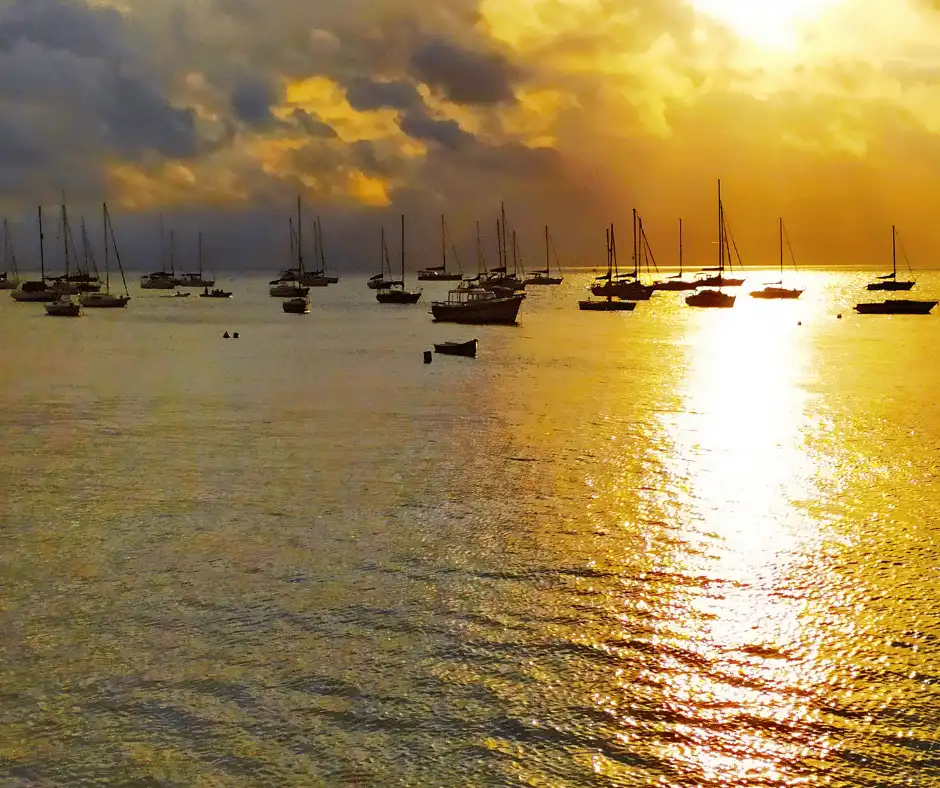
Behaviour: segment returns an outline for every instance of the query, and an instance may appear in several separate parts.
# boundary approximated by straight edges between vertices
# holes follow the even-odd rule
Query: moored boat
[[[441,354],[451,355],[474,358],[476,355],[478,340],[473,339],[462,342],[449,341],[441,343],[434,343],[434,352]]]
[[[860,303],[855,306],[855,310],[861,314],[915,314],[919,315],[928,314],[937,305],[937,301],[899,299],[891,299],[880,302]]]
[[[61,296],[58,300],[44,304],[48,316],[78,317],[81,313],[81,306],[69,296]]]
[[[301,314],[305,314],[310,312],[310,300],[305,297],[295,297],[284,300],[282,303],[284,313]]]
[[[789,288],[784,287],[783,276],[783,248],[785,231],[782,216],[779,219],[779,262],[780,280],[777,282],[770,283],[758,291],[753,291],[748,294],[752,297],[762,299],[798,299],[803,292],[803,289]],[[795,261],[791,247],[790,252],[795,266]],[[789,240],[787,237],[787,243],[789,247]]]
[[[895,226],[892,226],[892,273],[877,277],[878,281],[868,284],[866,288],[870,291],[910,291],[914,286],[916,281],[901,281],[897,280],[897,265],[896,261],[897,243],[897,232]],[[908,266],[910,270],[909,262]]]
[[[727,231],[721,194],[721,182],[719,178],[718,183],[718,247],[719,259],[717,269],[718,290],[702,289],[685,298],[686,304],[691,307],[710,308],[730,308],[734,306],[736,297],[722,292],[721,287],[729,281],[723,277],[725,265],[726,256],[730,256],[730,249],[728,244]]]
[[[396,286],[392,286],[379,290],[376,294],[376,300],[383,304],[399,304],[408,305],[417,303],[422,295],[422,290],[410,291],[405,289],[405,247],[404,224],[404,214],[401,214],[401,245],[400,256],[401,264],[400,283]],[[387,266],[390,270],[387,247],[385,244],[383,227],[382,238],[382,253],[384,261],[383,265]]]
[[[512,325],[516,323],[519,310],[522,302],[526,297],[525,293],[515,293],[500,295],[482,288],[458,289],[449,291],[447,300],[432,302],[430,311],[435,321],[471,324],[497,324]]]
[[[125,277],[118,250],[106,203],[102,204],[104,236],[105,292],[98,292],[86,293],[79,297],[80,305],[87,308],[125,308],[130,299]],[[109,253],[112,247],[120,272],[125,291],[124,295],[110,293],[110,257]],[[83,237],[85,236],[83,227]]]

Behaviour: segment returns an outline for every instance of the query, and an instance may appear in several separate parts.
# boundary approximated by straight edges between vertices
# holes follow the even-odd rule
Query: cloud
[[[275,120],[271,109],[278,103],[279,97],[277,88],[273,81],[257,76],[243,78],[238,81],[231,93],[231,103],[232,109],[237,119],[255,128],[261,128],[270,124]]]
[[[358,111],[369,111],[387,108],[404,111],[423,106],[423,100],[413,84],[406,81],[379,81],[368,78],[359,77],[351,80],[346,86],[346,95],[351,107]]]
[[[447,100],[458,104],[481,105],[491,105],[514,101],[513,82],[521,76],[520,70],[498,53],[473,51],[448,40],[437,38],[424,43],[411,55],[410,64],[412,73],[431,88],[440,92]]]
[[[214,226],[222,227],[228,210],[240,227],[269,232],[267,223],[249,218],[287,212],[298,191],[330,216],[337,253],[359,254],[357,223],[378,223],[384,211],[453,216],[454,234],[465,236],[505,198],[517,227],[550,225],[560,248],[596,253],[600,226],[638,205],[654,245],[658,228],[671,243],[674,216],[685,215],[691,258],[697,245],[710,252],[713,180],[723,176],[741,244],[759,250],[765,216],[787,211],[792,235],[803,233],[820,249],[871,245],[866,233],[847,229],[860,214],[872,219],[865,192],[928,195],[921,172],[940,148],[940,60],[934,52],[940,17],[926,0],[866,0],[832,5],[823,21],[801,27],[801,44],[792,51],[765,52],[684,0],[543,0],[517,4],[480,0],[346,0],[342,4],[293,0],[192,0],[181,4],[147,0],[9,0],[0,6],[0,197],[9,213],[66,189],[75,200],[108,198],[116,212],[212,211]],[[248,264],[258,252],[243,238],[230,259]],[[924,222],[912,206],[896,221]]]

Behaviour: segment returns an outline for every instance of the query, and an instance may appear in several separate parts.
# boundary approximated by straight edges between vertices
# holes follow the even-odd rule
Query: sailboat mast
[[[616,245],[615,236],[614,225],[612,222],[610,228],[611,252],[611,256],[613,265],[614,275],[619,275],[619,271],[617,259]]]
[[[723,279],[724,263],[724,231],[723,210],[721,198],[721,182],[718,178],[718,229],[719,259],[718,263],[719,271],[719,283]]]
[[[70,270],[69,245],[69,238],[67,212],[63,196],[63,203],[61,207],[61,211],[63,234],[63,243],[65,259],[65,271],[66,281],[68,281]]]
[[[202,233],[200,230],[197,234],[197,252],[199,272],[200,279],[204,278],[203,277],[203,252]]]
[[[638,251],[639,249],[637,227],[638,227],[637,212],[635,208],[633,208],[633,272],[634,278],[638,278],[639,270],[639,258]]]
[[[175,274],[175,230],[171,229],[169,233],[169,258],[171,269],[171,275]]]
[[[894,225],[892,225],[892,259],[893,267],[892,265],[893,278],[897,279],[896,278],[896,229]]]
[[[441,216],[441,238],[442,260],[443,271],[446,273],[447,260],[446,253],[446,241],[445,220],[444,213]]]
[[[502,243],[501,241],[502,254],[501,265],[506,268],[507,265],[507,253],[506,240],[506,218],[504,202],[501,202],[501,209]]]
[[[322,273],[325,274],[326,270],[325,265],[325,253],[322,230],[322,226],[319,215],[316,218],[316,227],[321,268]]]
[[[548,225],[545,225],[544,229],[545,245],[546,276],[548,276],[550,271],[549,270],[550,255],[549,254],[549,232]]]
[[[45,281],[44,268],[44,240],[42,214],[42,206],[38,205],[38,218],[39,240],[40,261],[41,269],[41,281]]]
[[[297,217],[298,221],[297,232],[297,258],[299,273],[300,276],[304,273],[303,265],[302,236],[301,200],[299,193],[297,199]]]
[[[400,259],[401,269],[401,278],[402,288],[404,291],[405,250],[405,244],[404,221],[404,213],[401,216],[401,231],[400,229],[401,237]]]
[[[106,205],[103,203],[102,223],[104,251],[105,279],[105,287],[106,293],[110,294],[109,275],[109,255],[108,232]]]
[[[82,244],[84,267],[85,272],[89,272],[89,246],[84,216],[82,216],[80,223],[82,239]]]
[[[783,263],[784,254],[783,251],[783,222],[782,215],[779,219],[779,248],[780,270],[781,283],[782,285]]]
[[[476,241],[478,265],[478,276],[481,272],[486,273],[485,258],[483,254],[479,220],[476,223]]]
[[[514,268],[514,273],[517,268],[517,249],[516,232],[514,229],[511,234],[512,246],[512,252]]]

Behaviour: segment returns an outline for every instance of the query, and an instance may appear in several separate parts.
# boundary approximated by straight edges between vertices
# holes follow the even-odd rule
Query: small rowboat
[[[476,356],[477,343],[477,339],[473,339],[465,342],[454,342],[450,341],[442,343],[434,343],[434,350],[436,353],[466,357],[472,358]]]

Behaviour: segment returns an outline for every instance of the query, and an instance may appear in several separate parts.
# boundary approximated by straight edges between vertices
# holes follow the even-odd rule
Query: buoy
[[[801,326],[802,324],[802,322],[800,321],[798,321],[798,326]]]
[[[425,362],[423,363],[428,364],[432,363],[432,351],[424,351],[423,357]]]
[[[230,334],[226,331],[222,334],[223,338],[229,338]]]
[[[238,332],[234,332],[232,336],[232,338],[239,338],[239,334]]]
[[[837,317],[837,319],[842,319],[842,315],[840,314],[838,314]]]

